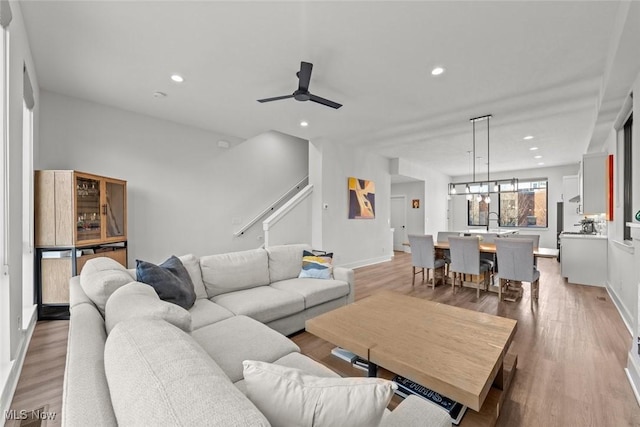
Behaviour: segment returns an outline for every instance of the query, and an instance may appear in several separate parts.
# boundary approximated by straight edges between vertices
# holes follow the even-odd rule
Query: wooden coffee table
[[[517,357],[507,352],[515,334],[517,322],[513,320],[404,295],[394,292],[384,291],[306,321],[307,331],[331,343],[346,349],[369,361],[370,365],[369,375],[375,375],[378,365],[392,372],[405,377],[465,405],[478,413],[474,415],[468,413],[462,421],[465,426],[469,418],[480,421],[472,424],[485,425],[494,425],[499,414],[499,410],[514,373]]]

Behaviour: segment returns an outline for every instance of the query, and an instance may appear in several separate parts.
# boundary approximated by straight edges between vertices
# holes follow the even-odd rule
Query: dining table
[[[557,258],[559,254],[559,250],[554,248],[534,247],[533,250],[534,260],[534,264],[537,265],[537,258]],[[522,297],[522,290],[520,282],[513,282],[511,286],[511,292],[503,293],[505,301],[515,301]],[[495,243],[484,242],[480,241],[479,246],[481,253],[496,254],[496,247]],[[450,249],[449,242],[434,242],[434,248],[441,251]],[[488,291],[500,294],[499,286],[492,283],[488,285]],[[475,283],[469,282],[469,287],[475,287]],[[463,286],[467,283],[463,280]]]
[[[559,254],[559,250],[554,248],[534,247],[534,258],[557,258]],[[480,242],[480,252],[485,253],[496,254],[496,247],[495,243],[488,243]],[[449,249],[449,242],[434,242],[434,248],[436,249],[445,250]]]

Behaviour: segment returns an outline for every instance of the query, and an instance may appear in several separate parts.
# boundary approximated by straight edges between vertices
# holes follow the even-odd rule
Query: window
[[[548,228],[547,204],[547,186],[548,182],[546,178],[520,180],[517,185],[517,189],[510,184],[500,184],[500,193],[492,196],[492,200],[498,200],[499,227]],[[468,202],[468,226],[486,226],[488,216],[491,211],[490,205],[483,200],[479,201],[475,198]]]
[[[468,201],[468,226],[486,226],[488,213],[490,212],[490,204],[485,202],[483,198],[480,202],[479,201],[474,197],[472,200]]]
[[[628,222],[633,222],[632,199],[632,133],[633,115],[631,115],[624,124],[624,152],[623,156],[624,160],[623,173],[623,212],[624,240],[631,240],[631,228],[625,224]]]

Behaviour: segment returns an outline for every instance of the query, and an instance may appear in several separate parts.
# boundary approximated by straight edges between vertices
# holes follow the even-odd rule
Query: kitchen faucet
[[[498,222],[498,228],[500,224],[499,222],[500,218],[498,213],[496,212],[489,212],[487,216],[487,220],[486,227],[487,232],[488,232],[490,227],[489,226],[491,214],[495,214]]]

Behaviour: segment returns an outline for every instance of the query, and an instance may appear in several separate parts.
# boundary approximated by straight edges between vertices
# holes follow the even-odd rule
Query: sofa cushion
[[[386,408],[397,387],[393,382],[378,378],[333,378],[313,376],[297,369],[259,361],[248,360],[243,362],[247,395],[274,427],[302,426],[329,427],[340,425],[354,427],[367,427],[378,426]]]
[[[226,308],[237,315],[245,315],[264,323],[290,315],[305,310],[304,298],[299,294],[284,291],[268,286],[261,286],[255,288],[219,295],[213,298],[212,301]]]
[[[298,277],[303,278],[332,279],[332,263],[333,253],[330,253],[322,255],[317,255],[307,251],[303,252],[302,267]]]
[[[198,343],[224,371],[233,382],[242,379],[242,361],[248,359],[254,359],[272,362],[292,352],[300,352],[299,347],[289,339],[259,322],[245,316],[235,316],[210,325],[206,326],[192,332],[192,336]]]
[[[178,425],[182,426],[209,425],[232,426],[269,426],[268,422],[256,408],[229,380],[224,373],[194,340],[184,332],[164,321],[149,319],[137,319],[119,323],[108,337],[105,348],[105,370],[115,414],[119,426],[146,425]]]
[[[161,264],[157,265],[146,261],[136,260],[137,265],[136,270],[137,281],[145,283],[152,286],[158,294],[161,299],[178,305],[187,310],[192,306],[196,299],[194,287],[188,272],[180,260],[176,256],[172,256]]]
[[[108,335],[119,322],[135,318],[154,318],[164,320],[185,331],[190,332],[192,320],[189,312],[183,308],[175,304],[161,300],[154,289],[150,286],[146,284],[138,282],[132,282],[116,290],[111,296],[107,302],[105,312],[105,326]]]
[[[198,299],[204,298],[208,298],[207,294],[202,277],[202,274],[200,266],[200,262],[198,258],[191,254],[180,256],[178,257],[184,266],[188,273],[194,286],[194,290]]]
[[[282,357],[273,362],[274,364],[299,369],[305,372],[305,373],[321,377],[330,377],[335,378],[340,376],[332,370],[308,357],[308,356],[295,352],[294,352]],[[244,378],[234,383],[234,384],[240,391],[246,394],[246,386]]]
[[[200,260],[203,280],[209,297],[213,297],[217,295],[260,286],[268,285],[270,283],[267,252],[263,249],[253,250],[221,254],[202,257]]]
[[[189,310],[191,317],[191,324],[193,331],[207,325],[215,323],[234,316],[234,314],[220,305],[214,303],[207,299],[197,299],[194,304]]]
[[[350,288],[348,283],[342,281],[306,278],[296,278],[273,283],[269,286],[283,291],[295,293],[301,295],[304,299],[305,305],[305,309],[329,301],[345,296],[349,293]]]
[[[70,308],[72,320],[69,324],[68,339],[62,403],[62,426],[116,426],[116,419],[111,402],[107,380],[104,369],[104,352],[107,336],[104,326],[104,321],[96,306],[92,304],[78,304]]]
[[[119,262],[107,257],[96,257],[88,261],[83,267],[80,274],[80,283],[82,288],[85,293],[98,308],[103,317],[105,313],[105,306],[108,299],[116,289],[135,280],[135,276],[132,276]]]
[[[279,245],[266,248],[268,256],[270,281],[271,283],[282,280],[298,277],[302,267],[302,257],[303,251],[311,251],[311,247],[306,244],[293,244],[289,245]]]

